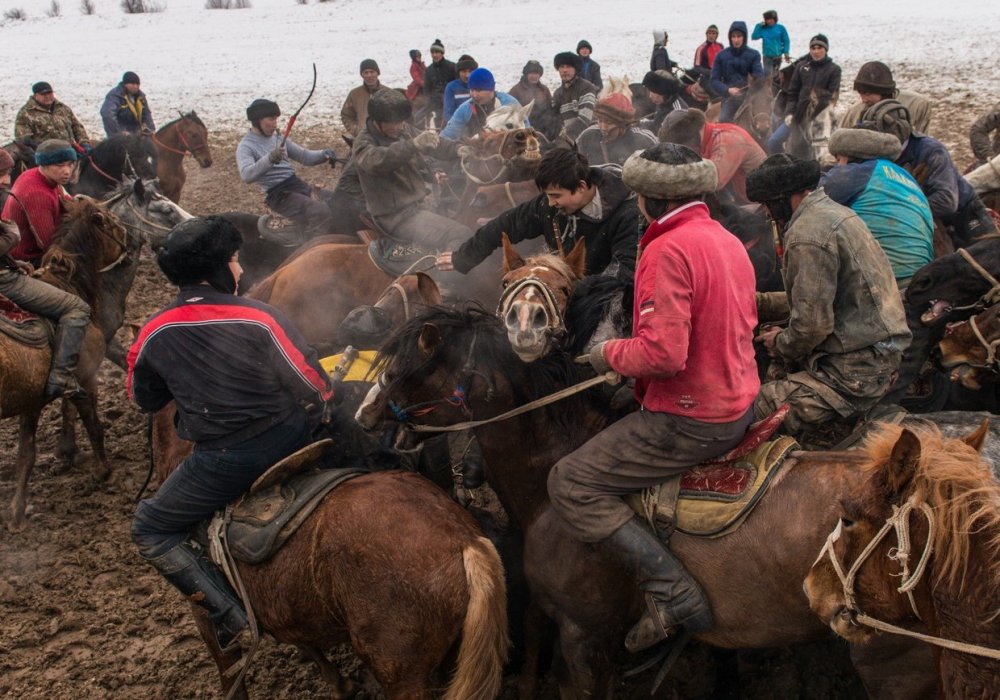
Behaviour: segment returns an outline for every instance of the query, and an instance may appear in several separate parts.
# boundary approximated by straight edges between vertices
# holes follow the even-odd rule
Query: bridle
[[[159,224],[147,218],[134,204],[131,196],[132,192],[128,189],[124,189],[112,197],[102,202],[102,204],[110,209],[110,206],[119,202],[119,200],[124,200],[124,204],[141,224],[150,228],[162,231],[171,231],[173,227]],[[127,229],[141,233],[142,229],[140,226],[132,226],[122,221],[122,225]],[[162,195],[157,194],[156,197],[162,197]]]
[[[974,259],[971,253],[965,248],[959,248],[956,252],[984,279],[991,285],[991,288],[980,297],[977,301],[972,304],[964,306],[952,307],[949,311],[960,311],[973,310],[977,313],[994,304],[1000,301],[1000,281]]]
[[[496,313],[502,322],[509,312],[516,296],[521,292],[527,289],[533,289],[539,292],[543,300],[543,306],[550,319],[550,323],[546,329],[546,335],[558,339],[564,338],[567,332],[564,315],[559,309],[553,292],[542,279],[535,275],[531,275],[517,280],[504,289],[499,301]]]
[[[195,151],[203,149],[207,147],[207,141],[192,146],[188,141],[181,126],[182,122],[188,119],[187,117],[182,117],[163,129],[164,130],[174,125],[174,130],[184,147],[184,150],[177,149],[167,144],[160,140],[155,132],[151,134],[152,141],[159,147],[169,152],[183,156],[190,154],[193,156]]]
[[[986,357],[982,364],[975,364],[965,361],[957,363],[959,366],[964,365],[973,369],[986,371],[995,374],[1000,374],[1000,365],[997,358],[997,348],[1000,347],[1000,337],[990,342],[985,336],[979,327],[975,316],[971,316],[967,322],[974,336],[980,345],[986,351]]]
[[[499,161],[500,167],[496,174],[485,180],[479,178],[471,174],[468,169],[467,164],[468,156],[463,156],[460,161],[462,171],[469,180],[476,184],[481,186],[494,184],[503,177],[504,177],[515,157],[506,158],[502,155],[506,150],[510,139],[523,130],[521,129],[510,129],[505,132],[497,153],[481,158],[477,156],[475,159],[483,163]],[[487,166],[487,173],[491,172]]]

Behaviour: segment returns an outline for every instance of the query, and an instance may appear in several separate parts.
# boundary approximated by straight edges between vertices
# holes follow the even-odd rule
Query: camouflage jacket
[[[85,129],[68,106],[56,100],[50,109],[42,106],[32,96],[17,114],[15,125],[15,138],[29,137],[38,142],[50,139],[62,139],[78,143],[89,143],[90,139]]]

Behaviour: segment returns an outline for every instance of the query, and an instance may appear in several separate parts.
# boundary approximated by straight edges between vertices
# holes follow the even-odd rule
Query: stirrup
[[[625,647],[630,653],[636,653],[650,648],[659,644],[675,635],[682,628],[678,624],[667,627],[663,625],[660,614],[652,595],[646,593],[644,597],[646,604],[647,610],[626,636]]]
[[[60,383],[48,381],[43,391],[43,396],[47,399],[67,398],[65,399],[84,398],[87,396],[87,392],[79,383],[75,381],[69,386]]]

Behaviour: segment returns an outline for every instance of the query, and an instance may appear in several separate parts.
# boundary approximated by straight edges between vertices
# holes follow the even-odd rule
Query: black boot
[[[84,392],[75,375],[82,345],[89,320],[84,319],[67,319],[58,324],[50,371],[44,390],[44,397],[49,398],[82,396]]]
[[[699,634],[713,627],[713,618],[708,601],[701,587],[680,562],[651,531],[648,527],[634,517],[605,540],[608,546],[621,560],[629,571],[637,572],[646,601],[646,611],[627,636],[625,646],[630,652],[637,652],[657,644],[683,627],[691,634]]]
[[[483,458],[478,441],[474,435],[470,435],[470,443],[468,448],[463,457],[462,466],[463,485],[468,489],[475,489],[480,487],[484,482],[485,477],[484,470]]]
[[[225,650],[248,625],[245,611],[220,570],[203,555],[197,552],[187,543],[182,543],[159,556],[148,560],[169,582],[191,601],[196,603],[207,611],[216,628],[220,647]]]

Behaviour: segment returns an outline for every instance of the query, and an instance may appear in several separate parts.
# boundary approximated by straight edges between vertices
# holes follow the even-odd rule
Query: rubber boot
[[[160,556],[148,560],[163,576],[170,583],[191,601],[205,609],[216,628],[220,647],[224,650],[231,645],[242,631],[248,628],[248,622],[244,609],[220,570],[209,560],[186,543],[181,543]]]
[[[49,398],[82,396],[84,392],[75,375],[86,330],[89,321],[85,319],[67,319],[60,322],[57,329],[50,372],[44,390],[45,397]]]
[[[625,647],[634,653],[655,645],[683,628],[694,635],[705,632],[713,626],[713,618],[709,603],[700,585],[649,528],[634,517],[611,535],[606,541],[607,545],[629,570],[637,572],[640,586],[646,599],[646,611],[626,637]]]
[[[471,442],[463,458],[462,465],[463,485],[468,489],[475,489],[483,485],[485,479],[483,458],[479,444],[475,436],[470,434],[470,438]]]

